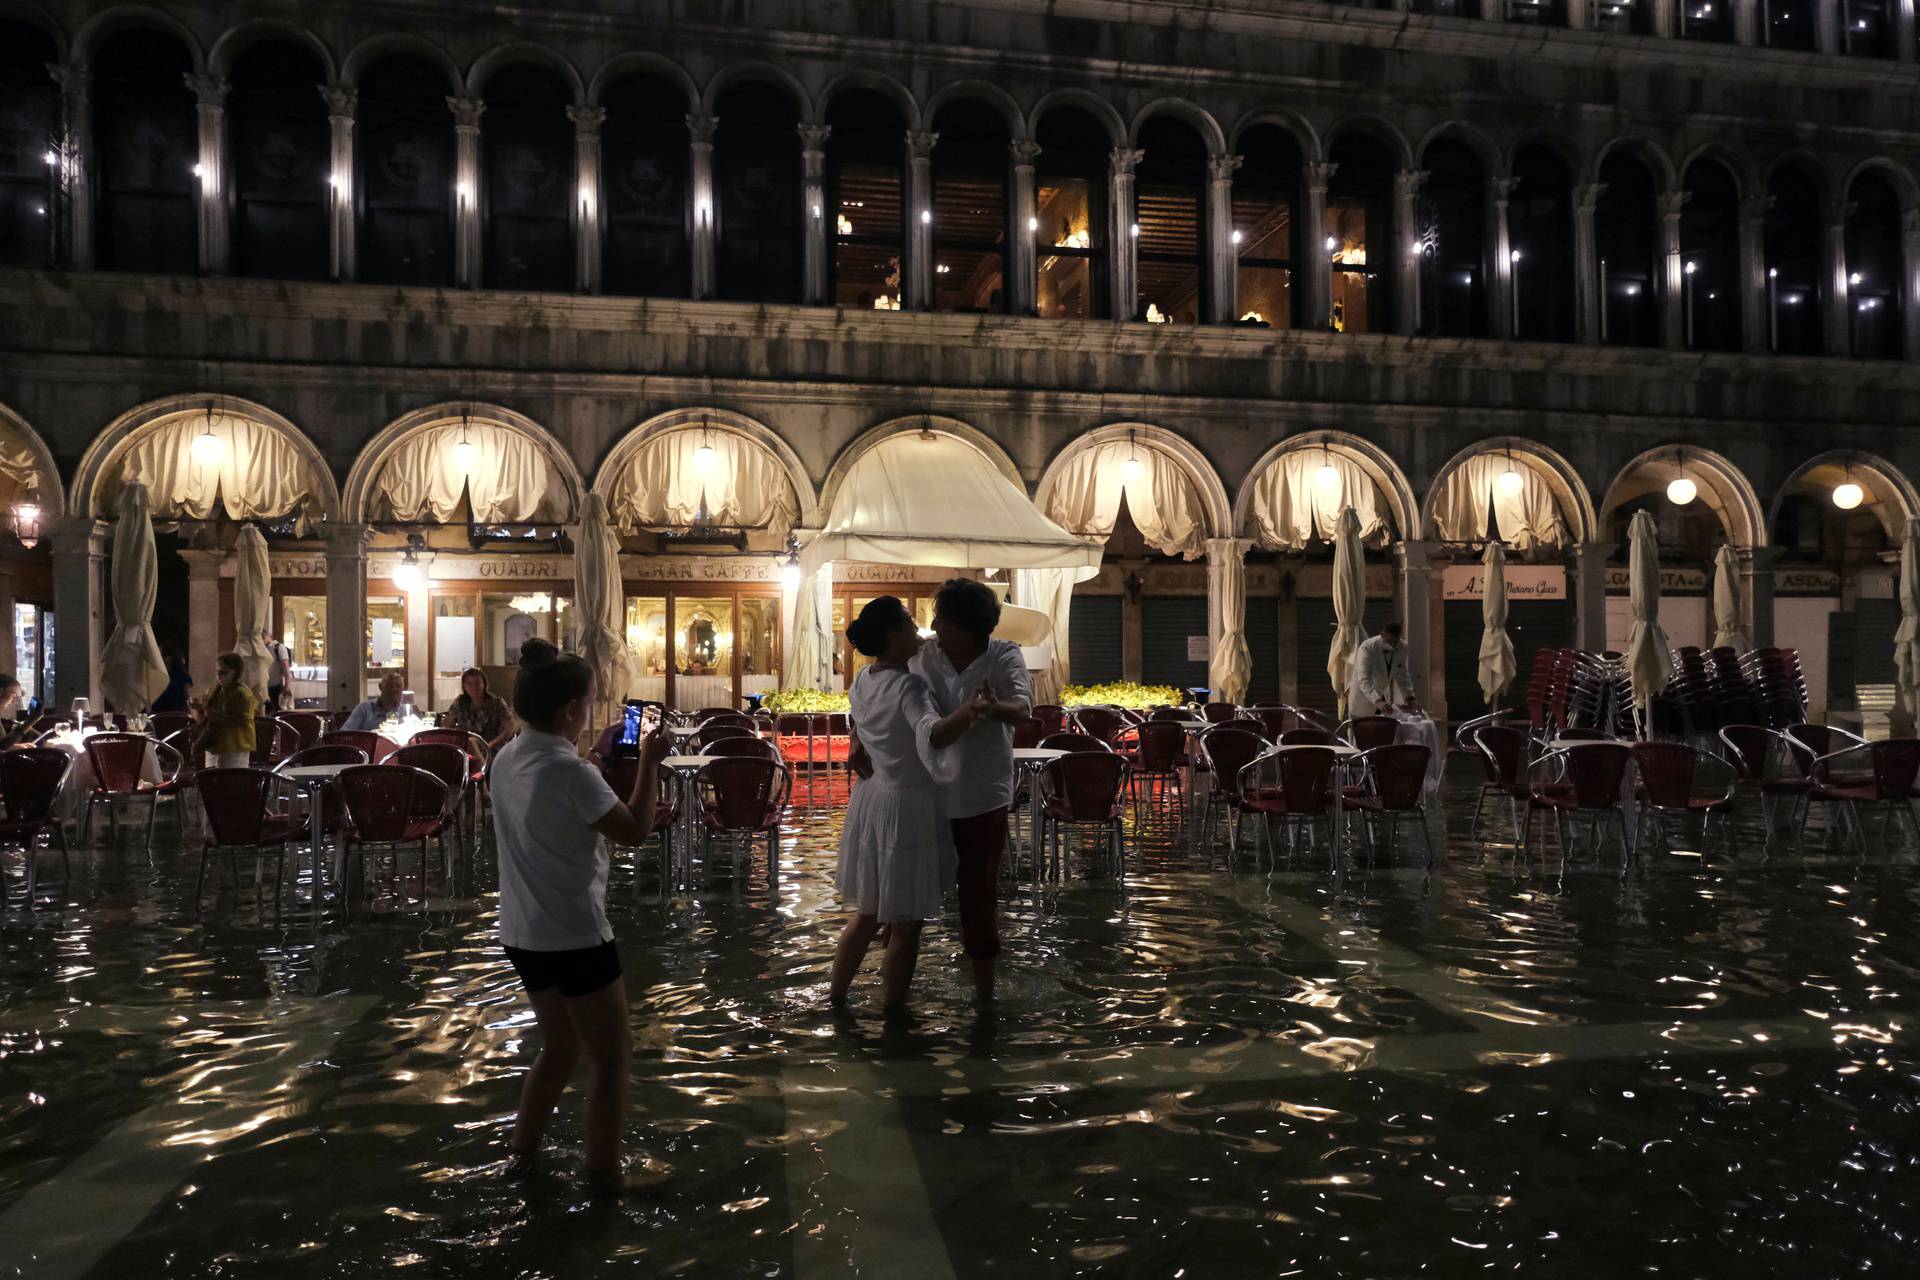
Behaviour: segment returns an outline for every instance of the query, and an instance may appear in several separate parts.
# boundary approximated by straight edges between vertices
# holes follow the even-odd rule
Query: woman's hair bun
[[[532,637],[524,641],[521,647],[519,665],[523,671],[535,670],[552,665],[559,658],[559,650],[552,642],[538,637]]]
[[[869,601],[847,628],[846,633],[857,652],[867,657],[877,657],[886,649],[888,635],[903,626],[913,627],[913,619],[901,601],[894,596],[882,596]]]

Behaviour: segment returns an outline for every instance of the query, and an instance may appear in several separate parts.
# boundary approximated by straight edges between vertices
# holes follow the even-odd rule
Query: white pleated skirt
[[[876,916],[882,923],[918,921],[940,915],[947,889],[955,882],[957,863],[942,788],[932,785],[893,789],[869,779],[856,784],[845,816],[840,843],[836,887],[841,902],[862,914]]]

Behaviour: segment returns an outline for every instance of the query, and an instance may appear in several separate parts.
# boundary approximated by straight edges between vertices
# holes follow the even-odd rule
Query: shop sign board
[[[1561,600],[1567,597],[1565,567],[1557,565],[1508,564],[1505,568],[1505,586],[1509,600]],[[1485,570],[1481,563],[1446,565],[1443,575],[1443,594],[1445,600],[1479,600],[1484,598]]]

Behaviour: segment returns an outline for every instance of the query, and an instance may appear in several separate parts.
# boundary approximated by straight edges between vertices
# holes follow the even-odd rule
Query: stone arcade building
[[[97,693],[106,549],[121,485],[147,480],[165,545],[161,611],[203,682],[230,635],[234,521],[260,520],[274,545],[275,609],[307,695],[343,706],[390,667],[437,705],[467,664],[501,668],[522,634],[564,634],[573,571],[561,535],[589,493],[606,494],[627,551],[628,632],[652,691],[688,706],[781,684],[795,605],[781,562],[819,523],[852,463],[893,432],[955,438],[1074,531],[1107,537],[1106,570],[1076,589],[1060,675],[1205,683],[1209,593],[1245,589],[1252,697],[1328,703],[1326,489],[1371,514],[1370,617],[1404,616],[1430,705],[1472,715],[1478,545],[1492,529],[1512,546],[1520,662],[1542,644],[1617,645],[1625,521],[1640,508],[1659,518],[1675,643],[1705,641],[1704,581],[1721,542],[1737,549],[1748,634],[1801,649],[1817,708],[1857,712],[1890,677],[1891,555],[1916,500],[1920,235],[1913,0],[1717,1],[1465,0],[1373,8],[1275,1],[846,6],[755,0],[710,10],[626,0],[522,8],[262,2],[204,6],[9,0],[0,16],[0,491],[11,526],[0,560],[0,654],[49,698]],[[847,565],[829,588],[836,617],[881,589],[926,599],[907,571]],[[1684,474],[1700,496],[1681,508],[1664,491]]]

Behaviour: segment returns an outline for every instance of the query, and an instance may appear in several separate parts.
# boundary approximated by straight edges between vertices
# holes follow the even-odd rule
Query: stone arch
[[[1592,156],[1582,181],[1597,182],[1604,162],[1615,152],[1630,154],[1647,164],[1659,190],[1671,192],[1679,189],[1679,175],[1669,155],[1656,143],[1641,135],[1624,134],[1606,141]]]
[[[1459,450],[1436,471],[1420,507],[1421,537],[1434,537],[1434,513],[1441,487],[1468,459],[1482,454],[1510,452],[1515,461],[1526,464],[1548,484],[1573,543],[1591,542],[1599,539],[1599,516],[1587,486],[1572,463],[1559,452],[1543,444],[1518,436],[1497,436],[1477,441]]]
[[[1318,132],[1304,116],[1290,108],[1275,106],[1261,106],[1247,112],[1236,121],[1230,133],[1228,144],[1231,151],[1238,153],[1245,132],[1256,125],[1271,124],[1283,130],[1293,138],[1306,162],[1315,163],[1324,157],[1323,144]]]
[[[887,420],[865,431],[839,452],[829,469],[820,492],[818,510],[823,514],[830,511],[839,489],[853,465],[866,453],[882,441],[897,435],[928,430],[952,436],[969,444],[1024,493],[1030,494],[1031,490],[1010,455],[991,437],[964,422],[938,414],[913,414]]]
[[[502,427],[535,443],[559,476],[567,492],[570,520],[578,515],[586,490],[579,468],[563,444],[542,425],[510,408],[487,402],[448,401],[412,410],[391,422],[362,447],[349,471],[343,497],[344,519],[357,524],[369,520],[378,478],[387,463],[403,443],[420,433],[464,416],[488,425]]]
[[[244,21],[226,30],[217,40],[208,54],[208,68],[214,74],[224,77],[229,75],[239,56],[249,47],[263,40],[278,37],[289,38],[313,51],[320,59],[325,75],[325,84],[338,82],[338,63],[328,45],[310,28],[295,22],[278,18],[256,18]]]
[[[666,80],[684,95],[687,111],[692,114],[699,109],[700,97],[698,89],[690,75],[677,63],[662,55],[645,51],[631,51],[618,54],[604,63],[595,73],[587,89],[587,102],[592,105],[600,105],[608,87],[623,77],[631,74],[650,75]]]
[[[1476,126],[1464,120],[1450,120],[1434,126],[1419,141],[1415,149],[1415,165],[1424,163],[1428,150],[1437,141],[1450,140],[1459,142],[1468,147],[1478,158],[1488,179],[1500,177],[1510,172],[1506,157],[1492,139]]]
[[[1037,137],[1037,127],[1048,111],[1060,106],[1073,106],[1084,110],[1107,127],[1111,144],[1118,148],[1128,136],[1126,123],[1112,104],[1098,94],[1078,88],[1064,88],[1051,91],[1042,97],[1028,114],[1024,136]]]
[[[1227,147],[1225,134],[1218,122],[1209,112],[1186,99],[1175,97],[1163,97],[1152,101],[1143,106],[1135,113],[1127,132],[1129,145],[1137,145],[1140,129],[1147,120],[1156,115],[1171,115],[1185,121],[1196,129],[1205,143],[1209,156],[1223,155]]]
[[[1718,164],[1732,177],[1740,200],[1749,199],[1758,192],[1754,169],[1746,157],[1720,143],[1710,142],[1695,148],[1685,156],[1679,168],[1681,182],[1684,184],[1686,177],[1696,163],[1703,162]]]
[[[898,102],[910,131],[917,131],[923,128],[921,108],[911,91],[899,81],[884,73],[866,68],[851,68],[831,78],[815,98],[808,121],[817,124],[824,123],[833,99],[847,88],[868,88]]]
[[[594,472],[591,491],[606,495],[623,468],[629,464],[634,453],[646,442],[673,431],[709,425],[748,438],[778,461],[797,499],[800,525],[818,525],[820,515],[813,483],[798,455],[778,433],[751,417],[723,408],[694,406],[665,411],[642,421],[616,440]]]
[[[402,54],[417,56],[441,69],[446,77],[445,89],[450,96],[462,93],[464,79],[456,63],[443,47],[421,37],[405,33],[382,33],[363,40],[351,50],[341,64],[341,82],[356,86],[368,67],[387,55]]]
[[[35,465],[41,507],[45,518],[58,518],[66,513],[66,491],[55,460],[43,438],[20,414],[0,402],[0,439],[9,434],[16,435],[32,455]]]
[[[1326,450],[1354,462],[1370,477],[1384,496],[1399,538],[1412,537],[1420,527],[1420,505],[1404,472],[1388,453],[1370,441],[1347,432],[1329,429],[1303,432],[1289,436],[1267,449],[1249,470],[1235,496],[1232,514],[1232,527],[1238,537],[1250,518],[1255,485],[1262,474],[1279,458],[1292,452]]]
[[[1920,518],[1920,492],[1906,476],[1888,460],[1878,455],[1861,451],[1840,449],[1827,451],[1806,460],[1785,477],[1774,493],[1766,514],[1769,537],[1780,516],[1790,487],[1816,470],[1829,467],[1845,467],[1854,473],[1867,475],[1879,483],[1870,486],[1876,497],[1881,498],[1879,517],[1890,542],[1897,546],[1902,538],[1905,522]]]
[[[9,9],[8,18],[42,31],[53,43],[56,62],[65,64],[70,58],[70,46],[64,26],[38,3],[31,0],[23,0]]]
[[[530,41],[517,41],[495,46],[478,57],[468,71],[465,89],[466,97],[483,98],[487,83],[500,68],[520,62],[527,62],[546,67],[559,73],[567,85],[574,104],[585,103],[585,84],[577,69],[569,59],[549,46]]]
[[[1856,180],[1868,172],[1878,173],[1892,185],[1904,208],[1911,208],[1920,202],[1920,187],[1909,167],[1887,156],[1872,156],[1858,162],[1849,169],[1839,189],[1843,199],[1850,193]]]
[[[88,65],[98,44],[108,36],[126,28],[149,27],[159,28],[180,41],[186,49],[196,72],[205,72],[207,65],[205,50],[187,25],[164,11],[142,5],[117,5],[102,11],[90,19],[76,32],[72,45],[72,60],[79,65]]]
[[[67,498],[72,515],[80,518],[103,519],[114,514],[100,503],[102,485],[131,445],[154,428],[183,414],[200,411],[212,400],[225,413],[246,416],[284,438],[322,483],[322,491],[313,495],[317,509],[313,514],[329,520],[341,518],[340,492],[330,466],[314,441],[291,421],[265,405],[236,396],[203,392],[168,396],[138,405],[115,418],[91,443],[81,459]]]
[[[1066,462],[1081,452],[1113,441],[1130,439],[1171,459],[1192,484],[1201,501],[1206,519],[1206,536],[1210,538],[1232,537],[1232,507],[1224,483],[1213,465],[1195,445],[1177,432],[1143,422],[1125,421],[1102,426],[1076,436],[1052,457],[1034,489],[1034,501],[1042,510]]]
[[[1393,121],[1377,113],[1361,112],[1342,118],[1325,132],[1325,142],[1329,155],[1335,142],[1344,134],[1355,132],[1370,133],[1385,143],[1393,154],[1400,168],[1404,170],[1412,167],[1412,150],[1403,132]]]
[[[1758,193],[1764,193],[1771,184],[1774,177],[1780,170],[1789,168],[1797,170],[1814,183],[1823,202],[1830,202],[1832,198],[1834,176],[1830,165],[1823,159],[1807,149],[1796,148],[1778,154],[1768,161],[1759,177]]]
[[[1585,151],[1575,139],[1561,131],[1543,128],[1532,128],[1522,132],[1505,150],[1501,172],[1511,174],[1520,151],[1536,147],[1543,148],[1557,157],[1565,164],[1572,183],[1576,185],[1586,180],[1581,176],[1598,167],[1596,162],[1590,163]]]
[[[789,95],[795,105],[797,115],[802,122],[817,119],[813,98],[799,80],[785,69],[764,61],[749,60],[726,65],[712,76],[702,91],[700,102],[701,114],[713,115],[719,95],[732,85],[745,81],[761,80],[776,86]]]
[[[930,94],[923,108],[923,116],[926,126],[930,128],[940,109],[955,101],[978,100],[989,104],[1003,116],[1008,127],[1010,140],[1017,142],[1030,137],[1027,119],[1016,101],[1001,87],[986,81],[968,79],[946,84]]]
[[[1715,500],[1708,508],[1716,511],[1731,544],[1741,547],[1760,547],[1769,544],[1769,526],[1755,490],[1743,472],[1727,457],[1711,450],[1688,446],[1684,448],[1685,471],[1704,494],[1711,494]],[[1664,445],[1642,452],[1618,470],[1606,490],[1597,512],[1602,524],[1616,508],[1647,490],[1634,487],[1644,471],[1658,487],[1680,474],[1682,446]]]

